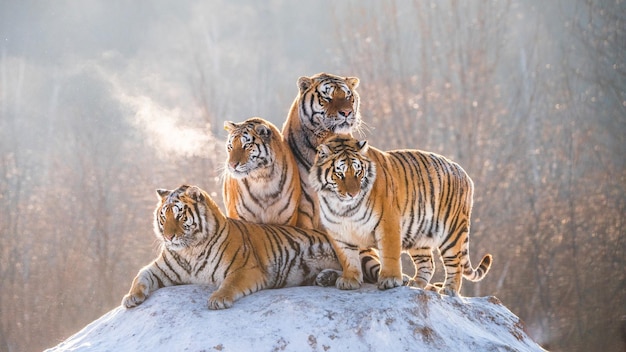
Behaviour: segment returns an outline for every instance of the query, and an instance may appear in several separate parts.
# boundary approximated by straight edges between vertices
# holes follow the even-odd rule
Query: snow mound
[[[65,341],[48,351],[305,351],[544,351],[539,345],[532,341],[524,330],[523,323],[494,297],[468,298],[453,298],[414,288],[404,287],[381,291],[371,284],[354,291],[342,291],[332,287],[299,287],[261,291],[236,301],[232,308],[218,311],[207,310],[207,300],[212,290],[207,286],[185,285],[159,289],[141,305],[133,309],[117,308],[99,318]]]

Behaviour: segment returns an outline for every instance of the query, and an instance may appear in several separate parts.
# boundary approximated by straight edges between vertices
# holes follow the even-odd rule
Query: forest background
[[[223,123],[260,115],[281,127],[297,91],[297,77],[323,72],[360,77],[361,113],[366,126],[359,137],[382,149],[413,148],[438,152],[460,163],[475,181],[475,202],[472,221],[471,254],[475,260],[488,251],[495,256],[491,273],[481,283],[464,283],[464,296],[495,295],[525,322],[531,337],[553,351],[625,350],[626,282],[626,8],[624,0],[378,1],[174,1],[4,1],[0,8],[0,351],[36,351],[52,346],[119,304],[137,270],[157,256],[152,224],[156,188],[173,188],[183,183],[196,184],[210,192],[221,205],[221,177],[225,155]]]

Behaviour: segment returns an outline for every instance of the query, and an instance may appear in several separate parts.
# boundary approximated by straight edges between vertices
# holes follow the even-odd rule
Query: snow
[[[206,303],[212,289],[207,286],[189,285],[169,287],[158,290],[141,305],[133,309],[116,308],[96,320],[57,346],[45,351],[309,351],[544,351],[524,331],[523,323],[494,297],[464,298],[441,296],[436,293],[409,287],[402,287],[384,291],[367,284],[358,290],[344,291],[331,287],[298,287],[260,291],[237,301],[231,309],[215,311],[208,309]]]

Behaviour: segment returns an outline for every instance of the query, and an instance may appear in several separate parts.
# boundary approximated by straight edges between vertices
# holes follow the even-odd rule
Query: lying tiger
[[[183,185],[174,190],[157,190],[159,201],[154,213],[154,228],[156,237],[163,243],[160,256],[150,264],[141,269],[133,281],[130,291],[122,300],[122,306],[129,308],[139,305],[153,292],[159,288],[182,284],[207,284],[218,286],[208,299],[208,309],[222,309],[231,307],[237,299],[263,289],[305,285],[333,285],[341,267],[335,253],[332,241],[324,232],[277,225],[263,225],[227,218],[206,192],[195,186]]]
[[[477,269],[472,268],[469,255],[469,235],[473,193],[473,182],[459,165],[437,154],[414,150],[400,150],[383,152],[347,135],[335,135],[318,146],[318,153],[309,175],[311,184],[318,191],[322,222],[330,235],[336,240],[337,252],[343,267],[343,276],[337,280],[337,287],[344,289],[357,289],[363,280],[357,249],[365,247],[379,248],[382,261],[378,283],[380,289],[392,288],[403,284],[400,256],[403,249],[410,254],[416,266],[415,285],[422,288],[436,289],[430,282],[434,267],[432,250],[440,250],[445,266],[446,278],[440,292],[449,295],[458,295],[463,277],[472,281],[481,280],[490,268],[492,257],[488,254],[483,257]]]

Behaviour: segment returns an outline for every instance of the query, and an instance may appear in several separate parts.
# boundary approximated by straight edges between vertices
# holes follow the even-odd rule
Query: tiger
[[[164,287],[185,284],[197,284],[212,285],[218,287],[208,298],[208,309],[223,309],[232,307],[234,302],[242,297],[264,289],[318,284],[335,285],[334,279],[339,276],[341,267],[335,252],[333,241],[325,232],[282,225],[259,224],[226,217],[211,197],[198,186],[182,185],[173,190],[159,189],[157,193],[159,201],[154,212],[154,232],[161,245],[160,255],[152,262],[141,269],[133,281],[129,293],[122,298],[122,306],[130,308],[140,305],[154,291]]]
[[[294,156],[299,169],[302,193],[298,210],[301,226],[309,228],[321,228],[317,195],[311,188],[309,184],[308,174],[316,154],[316,147],[327,137],[336,133],[351,133],[359,128],[361,121],[359,109],[360,97],[356,90],[360,82],[358,77],[342,77],[325,73],[320,73],[310,77],[304,76],[298,78],[297,83],[299,92],[292,104],[287,118],[282,128],[282,133]]]
[[[379,289],[387,289],[402,285],[400,254],[404,250],[410,255],[416,267],[412,285],[456,297],[460,291],[463,277],[472,281],[479,281],[487,274],[492,262],[492,254],[485,254],[476,270],[472,267],[469,255],[470,216],[473,203],[473,182],[461,166],[443,156],[419,150],[396,150],[385,152],[372,147],[364,140],[359,141],[348,135],[337,135],[329,138],[317,147],[317,154],[309,175],[312,187],[317,191],[320,199],[321,220],[330,236],[335,239],[338,256],[343,268],[343,275],[335,281],[339,289],[356,289],[362,284],[362,274],[358,261],[358,248],[372,247],[380,249],[381,265],[378,281]],[[430,284],[434,268],[433,250],[438,250],[444,262],[446,276],[441,288]]]
[[[227,217],[253,222],[279,224],[304,227],[298,223],[298,214],[297,209],[301,195],[301,189],[299,172],[294,158],[280,131],[270,122],[257,116],[240,123],[226,121],[223,126],[228,133],[226,147],[228,155],[226,163],[222,193]]]

